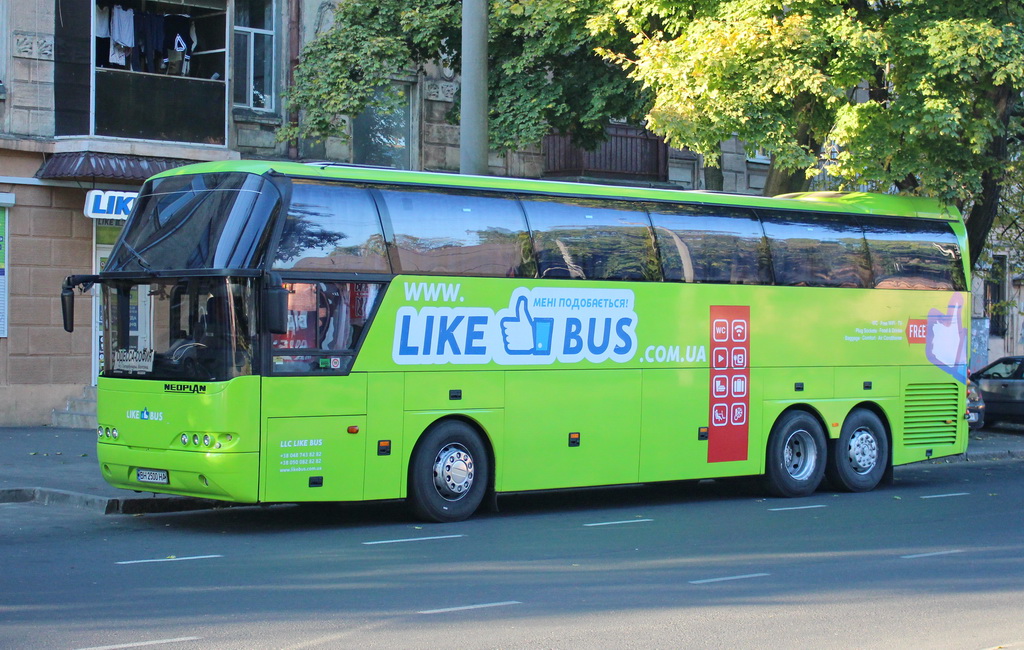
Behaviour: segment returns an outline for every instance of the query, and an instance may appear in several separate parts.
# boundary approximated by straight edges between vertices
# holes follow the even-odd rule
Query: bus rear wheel
[[[805,411],[790,411],[777,420],[770,433],[767,447],[765,480],[768,493],[778,497],[800,497],[812,494],[820,484],[824,474],[826,450],[825,435],[817,419]]]
[[[482,500],[489,483],[489,463],[486,450],[476,430],[464,422],[449,419],[429,429],[419,441],[410,460],[409,493],[413,513],[422,520],[436,522],[452,522],[464,520],[475,512]]]
[[[853,492],[868,491],[876,487],[883,477],[889,462],[889,446],[885,428],[878,416],[869,410],[857,409],[849,415],[843,425],[839,438],[832,443],[832,447],[826,467],[826,476],[831,484],[838,489]]]

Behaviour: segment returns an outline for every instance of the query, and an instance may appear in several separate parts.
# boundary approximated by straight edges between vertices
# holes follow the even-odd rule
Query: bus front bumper
[[[210,453],[140,448],[102,442],[97,444],[97,456],[103,477],[111,486],[136,491],[162,493],[243,503],[258,503],[259,456],[258,452],[238,453]]]

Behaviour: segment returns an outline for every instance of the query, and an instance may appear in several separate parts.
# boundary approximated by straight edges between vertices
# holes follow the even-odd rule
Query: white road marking
[[[99,646],[77,649],[80,650],[112,650],[150,646],[199,640],[203,637],[181,637],[179,638],[165,639],[113,645]]]
[[[522,604],[521,601],[504,601],[500,602],[496,602],[440,609],[419,611],[418,614],[432,614],[445,613],[478,609],[504,606]]]
[[[922,499],[945,498],[947,497],[964,496],[968,495],[971,493],[963,492],[953,493],[934,495],[929,495],[919,497]]]
[[[755,573],[753,574],[748,574],[716,578],[689,581],[689,583],[694,585],[705,584],[728,581],[747,579],[770,576],[770,573]]]
[[[125,561],[115,562],[119,565],[126,565],[146,563],[171,562],[193,560],[220,558],[225,556],[218,554],[214,554],[212,555],[176,557],[172,557],[152,559]]]
[[[374,545],[399,543],[414,542],[445,539],[460,538],[466,536],[461,534],[455,534],[453,535],[436,536],[396,539],[364,542],[361,543],[364,545]]]
[[[654,520],[649,518],[645,518],[643,519],[638,519],[617,521],[588,523],[582,525],[586,527],[602,526],[613,525],[628,524],[646,522],[650,522]]]
[[[779,511],[802,510],[807,509],[826,508],[828,506],[821,504],[817,505],[797,506],[791,507],[771,508],[767,509],[774,512]]]
[[[925,553],[905,555],[900,556],[901,559],[913,559],[946,555],[955,554],[965,552],[962,550],[949,550],[947,551],[942,551]]]

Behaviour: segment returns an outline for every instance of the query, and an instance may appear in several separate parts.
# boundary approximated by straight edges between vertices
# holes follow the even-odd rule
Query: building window
[[[985,281],[985,314],[990,320],[990,336],[1005,337],[1007,328],[1006,305],[1006,292],[1005,288],[1007,259],[1005,255],[994,255],[989,277]]]
[[[235,105],[260,110],[274,110],[274,0],[236,0],[234,17],[233,101]]]
[[[396,111],[382,111],[370,106],[353,120],[352,131],[353,163],[400,169],[411,169],[412,156],[410,147],[412,131],[411,97],[412,85],[407,83],[395,83],[401,101]]]

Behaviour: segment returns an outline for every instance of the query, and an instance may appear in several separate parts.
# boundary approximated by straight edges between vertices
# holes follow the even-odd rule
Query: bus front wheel
[[[825,435],[817,419],[805,411],[790,411],[777,420],[770,433],[767,447],[765,480],[769,494],[780,497],[800,497],[810,495],[817,489],[824,475],[826,450]]]
[[[884,425],[877,415],[867,410],[857,409],[849,415],[843,425],[839,438],[833,442],[826,469],[826,475],[830,483],[837,489],[853,492],[869,491],[878,485],[881,480],[889,462],[889,445]]]
[[[489,483],[489,464],[486,450],[476,430],[464,422],[449,419],[433,427],[424,434],[417,445],[410,461],[409,494],[413,512],[421,520],[437,522],[451,522],[464,520],[475,512],[482,500]]]

